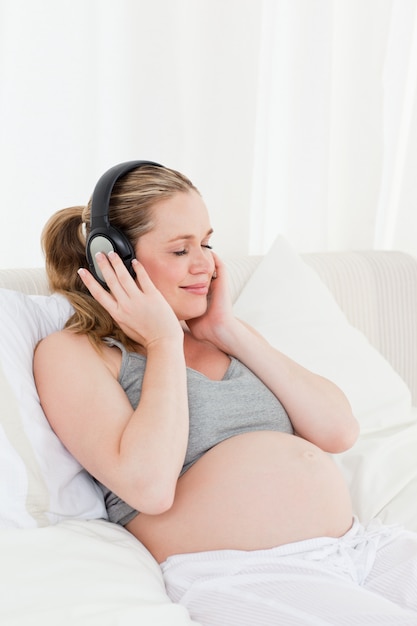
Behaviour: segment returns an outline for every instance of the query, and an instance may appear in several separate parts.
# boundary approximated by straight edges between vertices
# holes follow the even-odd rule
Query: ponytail
[[[49,219],[42,232],[42,246],[46,261],[46,269],[51,291],[57,291],[62,293],[74,290],[78,291],[82,289],[82,282],[77,275],[77,269],[84,266],[86,262],[85,251],[85,240],[82,233],[82,214],[85,207],[77,206],[60,210]]]
[[[77,271],[80,267],[86,267],[85,242],[82,217],[86,207],[76,206],[57,211],[47,222],[42,233],[42,246],[46,261],[46,269],[50,290],[64,295],[74,307],[74,312],[64,327],[80,334],[87,334],[94,345],[99,348],[104,337],[110,336],[122,342],[128,349],[132,349],[135,345],[121,330],[104,308],[92,297],[80,278]]]

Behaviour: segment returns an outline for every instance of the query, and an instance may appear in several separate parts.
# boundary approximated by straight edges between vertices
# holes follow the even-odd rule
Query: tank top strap
[[[114,347],[115,346],[119,348],[122,352],[124,354],[128,353],[126,348],[121,341],[111,337],[104,337],[103,341],[110,347]]]

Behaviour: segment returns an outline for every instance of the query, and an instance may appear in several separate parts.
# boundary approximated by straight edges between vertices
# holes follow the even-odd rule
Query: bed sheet
[[[102,520],[71,520],[43,528],[29,529],[7,529],[0,532],[1,569],[0,574],[0,624],[7,626],[115,626],[131,624],[146,626],[194,626],[198,623],[191,620],[184,608],[171,602],[166,594],[159,566],[143,546],[123,528]]]
[[[340,455],[335,455],[335,460],[342,470],[349,485],[353,500],[354,512],[363,523],[377,517],[387,524],[399,524],[417,533],[417,407],[412,407],[408,417],[408,425],[387,428],[380,431],[363,434],[352,449]]]

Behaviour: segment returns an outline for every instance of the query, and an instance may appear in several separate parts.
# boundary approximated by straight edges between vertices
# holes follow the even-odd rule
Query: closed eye
[[[173,253],[177,256],[182,256],[188,254],[188,250],[186,249],[181,249],[183,250],[176,251]],[[212,246],[208,244],[201,244],[203,248],[205,248],[211,250],[212,248]]]

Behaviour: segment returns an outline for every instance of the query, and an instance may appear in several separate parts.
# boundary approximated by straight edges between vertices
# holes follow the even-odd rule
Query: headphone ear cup
[[[135,252],[130,242],[121,231],[116,228],[110,226],[106,228],[97,228],[91,231],[86,242],[86,255],[90,271],[96,279],[103,287],[108,288],[105,280],[96,260],[96,255],[99,251],[106,255],[113,251],[119,255],[132,277],[136,276],[132,266],[132,262],[135,257]]]
[[[112,190],[116,182],[123,176],[131,170],[145,166],[162,167],[159,163],[149,161],[138,160],[122,163],[114,166],[104,173],[96,184],[91,201],[90,233],[86,242],[86,256],[90,270],[93,275],[103,287],[107,288],[103,275],[96,261],[95,255],[99,252],[107,254],[112,251],[116,252],[121,258],[130,274],[135,277],[132,262],[135,257],[135,252],[130,242],[120,230],[110,225],[109,220],[109,207]]]

